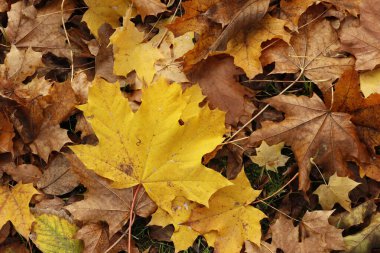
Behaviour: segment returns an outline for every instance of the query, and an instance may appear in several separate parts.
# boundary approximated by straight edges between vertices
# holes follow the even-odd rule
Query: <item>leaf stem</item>
[[[135,210],[137,196],[141,187],[141,185],[140,183],[137,187],[136,191],[135,191],[131,205],[130,212],[129,226],[128,231],[129,229],[128,238],[128,253],[131,253],[132,233],[132,227],[134,220],[134,213],[135,215],[134,208]]]

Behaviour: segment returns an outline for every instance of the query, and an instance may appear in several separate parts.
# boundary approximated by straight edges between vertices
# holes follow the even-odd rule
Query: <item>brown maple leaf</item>
[[[310,98],[303,96],[297,97],[293,95],[279,95],[265,100],[265,101],[278,110],[285,112],[285,120],[279,123],[271,122],[262,122],[262,128],[257,130],[252,133],[248,140],[251,145],[255,146],[257,142],[264,140],[270,145],[285,142],[285,144],[291,146],[297,160],[300,172],[299,179],[299,188],[303,190],[308,190],[310,184],[309,175],[312,165],[310,159],[314,159],[317,164],[322,166],[324,174],[327,178],[337,172],[339,176],[345,176],[353,174],[346,166],[346,161],[350,160],[367,161],[367,153],[357,134],[355,126],[351,123],[349,114],[344,113],[332,112],[326,108],[324,104],[319,97],[315,95]]]
[[[360,26],[356,27],[352,25],[343,25],[339,35],[344,49],[353,54],[356,58],[356,70],[371,70],[380,64],[380,26],[379,22],[380,16],[380,0],[363,0],[360,10],[361,14],[360,19]]]
[[[17,46],[19,48],[27,48],[31,47],[36,50],[44,52],[48,51],[60,56],[64,56],[70,59],[70,50],[66,43],[66,39],[62,29],[62,19],[67,20],[73,11],[75,6],[73,1],[65,1],[63,18],[61,12],[61,3],[58,1],[53,1],[46,4],[43,8],[37,9],[32,5],[26,5],[24,1],[19,1],[11,5],[11,9],[8,13],[8,25],[5,31],[10,43]]]
[[[313,8],[310,12],[306,12],[301,18],[300,23],[299,33],[293,34],[290,40],[290,45],[282,41],[277,42],[272,46],[262,52],[261,60],[263,66],[275,62],[275,68],[272,73],[303,73],[309,79],[316,83],[323,93],[328,92],[331,85],[343,72],[354,64],[354,59],[351,57],[342,57],[337,52],[340,45],[337,33],[332,27],[329,21],[322,19],[315,20],[315,17],[319,15],[321,11]]]
[[[328,218],[332,213],[334,211],[314,211],[312,212],[306,212],[299,226],[294,227],[292,220],[286,218],[281,214],[279,218],[271,227],[272,235],[272,244],[278,248],[282,249],[286,253],[327,253],[333,250],[341,250],[345,249],[342,234],[342,230],[336,228],[328,223]]]
[[[213,107],[216,107],[226,112],[226,123],[236,127],[239,122],[244,124],[250,119],[253,112],[256,108],[250,100],[253,98],[254,94],[251,90],[241,85],[237,80],[237,76],[244,73],[240,69],[235,66],[231,57],[218,56],[209,58],[200,64],[193,72],[188,75],[190,80],[194,83],[199,83],[203,93],[208,99]]]

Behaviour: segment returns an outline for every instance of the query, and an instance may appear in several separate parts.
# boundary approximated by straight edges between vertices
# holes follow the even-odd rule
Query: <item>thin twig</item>
[[[72,47],[65,24],[64,15],[64,8],[65,0],[62,0],[61,5],[61,20],[63,27],[66,39],[67,40],[70,51],[71,69],[71,82],[73,82],[74,74],[74,60]]]
[[[321,171],[317,165],[314,161],[313,158],[310,158],[310,162],[316,167],[321,176],[323,180],[325,185],[328,185],[327,182],[324,177]]]
[[[252,202],[252,204],[256,204],[263,201],[271,198],[279,193],[293,181],[298,177],[299,173],[298,171],[289,181],[275,192],[272,194],[268,196],[263,199],[255,200],[257,201]]]
[[[138,194],[141,187],[141,184],[139,184],[133,196],[133,199],[131,204],[130,213],[129,226],[128,243],[128,253],[133,252],[131,251],[132,239],[132,224],[133,226],[135,212],[134,211],[136,204],[136,199]]]
[[[285,216],[295,221],[300,222],[302,221],[300,220],[299,220],[295,218],[294,218],[282,211],[276,208],[262,200],[260,200],[260,202],[266,205],[280,213]]]

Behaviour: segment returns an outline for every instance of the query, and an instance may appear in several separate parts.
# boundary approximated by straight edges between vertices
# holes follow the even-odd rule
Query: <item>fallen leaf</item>
[[[9,152],[13,153],[13,137],[15,137],[15,133],[14,130],[13,125],[8,117],[4,112],[0,111],[0,153],[4,153]]]
[[[264,213],[250,205],[258,196],[261,191],[252,190],[250,183],[242,169],[236,179],[231,181],[234,185],[226,187],[216,192],[211,198],[209,208],[205,207],[196,208],[192,211],[190,219],[187,223],[196,231],[202,234],[206,234],[215,231],[216,235],[214,246],[216,252],[239,252],[245,240],[248,240],[260,246],[261,234],[261,228],[260,221],[266,217]]]
[[[120,25],[119,20],[126,12],[129,5],[127,1],[121,0],[104,1],[102,0],[85,0],[86,5],[89,7],[83,16],[82,21],[86,22],[91,32],[97,37],[99,36],[98,29],[105,23],[110,24],[114,29]]]
[[[74,5],[72,1],[65,1],[64,12],[63,17],[61,14],[61,2],[50,2],[43,7],[44,8],[37,9],[32,5],[27,6],[22,0],[11,5],[11,9],[8,13],[9,20],[5,32],[10,43],[18,48],[28,48],[32,47],[36,50],[44,52],[51,52],[58,56],[70,56],[70,50],[66,43],[66,39],[62,29],[62,19],[66,21],[74,10]]]
[[[263,71],[260,60],[261,52],[261,44],[266,41],[272,39],[277,38],[289,43],[290,35],[284,28],[286,21],[280,19],[274,18],[267,14],[260,22],[256,22],[250,26],[248,35],[244,29],[229,41],[226,52],[227,53],[234,57],[234,63],[243,69],[248,77],[248,78],[252,78]]]
[[[231,183],[216,172],[206,168],[201,163],[202,156],[211,151],[223,140],[223,135],[226,131],[224,124],[225,113],[217,110],[211,110],[207,107],[200,108],[199,103],[203,100],[198,87],[194,86],[183,93],[180,85],[176,84],[168,85],[163,79],[143,90],[142,104],[136,113],[131,112],[128,101],[120,92],[118,84],[114,85],[98,79],[90,89],[88,104],[78,107],[83,111],[86,118],[91,124],[99,140],[98,146],[80,145],[70,147],[89,169],[104,177],[113,181],[111,185],[116,188],[126,188],[142,184],[150,198],[160,207],[166,210],[170,208],[172,200],[179,195],[207,206],[211,194]],[[183,125],[178,122],[182,119]],[[109,122],[113,122],[110,126]]]
[[[16,166],[14,165],[5,167],[4,172],[5,172],[9,175],[12,176],[13,180],[18,181],[16,182],[27,184],[32,183],[36,183],[39,179],[41,177],[42,173],[39,168],[31,164],[23,164]]]
[[[138,77],[150,84],[156,72],[154,66],[155,62],[159,59],[163,57],[159,50],[153,46],[150,42],[143,42],[145,38],[145,34],[141,32],[135,27],[134,23],[128,20],[128,17],[124,17],[124,26],[116,29],[116,30],[110,38],[111,43],[113,44],[114,56],[114,73],[117,75],[127,76],[127,74],[134,70],[136,71]]]
[[[55,215],[49,214],[42,214],[36,218],[36,222],[33,226],[33,231],[32,240],[37,247],[44,253],[64,253],[68,252],[73,253],[81,253],[83,248],[80,240],[74,239],[75,233],[77,232],[78,228],[73,224],[64,218]]]
[[[106,251],[110,245],[109,242],[108,235],[106,227],[100,224],[93,223],[84,226],[76,232],[75,239],[79,239],[83,241],[84,243],[84,249],[83,253],[102,253]]]
[[[380,42],[380,35],[379,31],[380,27],[378,20],[379,20],[380,6],[380,0],[363,0],[360,6],[360,27],[347,26],[343,26],[340,32],[340,39],[342,43],[343,49],[353,54],[356,58],[355,66],[356,70],[373,70],[380,62],[380,51],[378,45]]]
[[[35,73],[36,69],[43,66],[42,59],[42,55],[40,52],[36,52],[29,47],[25,50],[21,49],[20,51],[15,45],[11,45],[11,50],[7,54],[3,65],[0,65],[0,72],[3,78],[14,83],[14,89],[19,85],[28,77]],[[0,85],[0,89],[2,88]]]
[[[351,211],[351,203],[348,193],[360,184],[352,180],[347,177],[339,177],[335,174],[329,178],[328,185],[323,184],[318,187],[313,193],[319,196],[319,202],[324,210],[331,210],[335,203],[339,203],[342,207],[348,211]]]
[[[354,253],[370,252],[374,249],[380,247],[380,239],[379,241],[380,233],[380,214],[378,213],[373,215],[371,219],[370,224],[361,231],[355,234],[344,237],[344,240],[346,247],[347,252]]]
[[[297,34],[293,34],[290,40],[290,45],[282,41],[278,41],[273,45],[262,52],[261,61],[264,66],[275,61],[275,67],[272,73],[298,73],[302,72],[307,78],[316,83],[323,93],[330,91],[331,85],[345,70],[350,68],[354,63],[353,57],[337,57],[337,51],[341,45],[336,32],[327,20],[322,19],[310,23],[306,26],[301,28]],[[314,16],[306,13],[300,22],[303,24],[308,23]]]
[[[270,228],[272,232],[272,244],[283,251],[285,253],[314,253],[319,252],[327,253],[333,250],[345,250],[342,234],[342,230],[336,228],[328,223],[328,218],[332,213],[334,211],[317,211],[309,212],[307,211],[299,225],[294,228],[292,220],[286,218],[282,214]]]
[[[70,162],[64,155],[60,153],[52,159],[50,161],[47,168],[38,182],[37,187],[46,194],[57,195],[62,195],[68,193],[72,190],[79,185],[80,179],[78,175],[73,171],[73,166]]]
[[[261,241],[260,246],[260,247],[254,244],[249,241],[245,241],[245,253],[271,253],[276,252],[276,247],[264,241]]]
[[[263,140],[260,146],[261,147],[256,148],[256,156],[250,156],[250,159],[261,167],[263,167],[267,170],[269,170],[273,171],[277,173],[277,168],[285,165],[289,157],[285,156],[281,154],[281,151],[284,146],[284,143],[280,143],[270,146],[264,141]]]
[[[9,253],[27,253],[31,252],[25,247],[25,245],[20,242],[21,243],[17,243],[15,242],[13,243],[0,246],[0,252]]]
[[[79,201],[65,207],[74,217],[74,218],[82,221],[91,222],[106,221],[109,225],[109,235],[111,237],[126,224],[129,219],[134,190],[132,188],[126,189],[113,189],[108,182],[91,171],[86,170],[83,164],[75,156],[67,156],[76,173],[80,176],[81,182],[87,188],[87,192],[84,195],[84,200]],[[135,210],[136,214],[142,217],[146,217],[152,214],[156,210],[156,206],[149,198],[144,191],[139,191],[137,198],[138,200],[135,205]]]
[[[237,75],[242,74],[242,71],[234,65],[231,57],[215,56],[217,57],[210,57],[200,64],[193,72],[188,75],[189,79],[194,83],[199,83],[203,93],[207,98],[211,105],[220,109],[226,112],[226,123],[233,126],[237,126],[240,122],[244,124],[251,118],[253,112],[256,108],[250,100],[254,97],[254,93],[249,89],[241,85],[238,81]]]
[[[366,98],[367,97],[371,95],[371,94],[376,93],[380,94],[380,68],[367,72],[365,72],[360,74],[360,89]]]
[[[159,13],[166,11],[166,5],[160,2],[162,1],[159,0],[132,0],[132,2],[136,8],[138,13],[140,14],[143,20],[144,20],[146,16],[151,15],[155,16],[156,15]]]
[[[330,216],[329,220],[330,224],[334,224],[337,228],[344,229],[348,229],[349,227],[362,224],[367,217],[369,217],[375,212],[377,207],[375,203],[371,200],[366,202],[365,202],[358,206],[354,208],[353,208],[351,212],[346,212],[348,211],[332,216]]]
[[[36,138],[30,145],[30,147],[33,153],[40,156],[47,163],[50,153],[53,151],[60,151],[64,144],[71,142],[67,135],[67,130],[62,128],[58,125],[54,125],[49,127],[44,127]]]
[[[310,98],[303,96],[297,97],[293,95],[279,95],[265,100],[277,110],[285,112],[285,120],[279,123],[273,122],[262,122],[262,128],[253,132],[247,141],[252,145],[264,139],[270,146],[284,141],[286,145],[291,146],[297,160],[300,172],[299,179],[299,189],[305,190],[309,189],[310,182],[309,175],[311,168],[311,164],[310,159],[313,158],[316,164],[322,166],[322,171],[326,179],[337,172],[339,176],[346,176],[352,173],[346,166],[346,161],[351,160],[364,160],[368,157],[363,145],[360,141],[354,125],[350,121],[350,115],[343,113],[332,112],[328,110],[320,99],[315,95]]]
[[[2,227],[7,221],[11,221],[17,232],[23,236],[24,238],[28,240],[29,236],[28,236],[31,230],[31,226],[35,219],[34,218],[29,209],[29,203],[34,194],[39,194],[37,190],[33,186],[33,184],[26,184],[18,183],[11,191],[8,186],[0,186],[0,227]]]

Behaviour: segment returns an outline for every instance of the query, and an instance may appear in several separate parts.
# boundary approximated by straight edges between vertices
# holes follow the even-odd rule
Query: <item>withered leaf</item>
[[[310,98],[302,96],[298,97],[291,95],[288,96],[282,95],[277,96],[266,100],[270,105],[281,111],[285,112],[285,120],[279,123],[269,122],[263,122],[262,128],[253,132],[248,141],[251,144],[264,140],[270,145],[276,144],[284,141],[286,145],[291,146],[297,160],[300,172],[299,179],[299,188],[303,190],[307,190],[310,184],[309,175],[311,168],[311,164],[310,159],[313,158],[316,163],[321,166],[323,173],[327,178],[336,172],[341,176],[346,176],[352,173],[346,166],[346,161],[351,160],[367,160],[367,154],[363,144],[360,141],[356,131],[355,126],[351,123],[349,114],[343,113],[332,112],[328,110],[320,99],[315,95]]]

